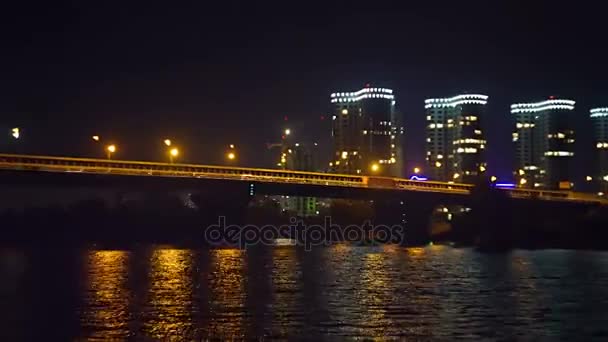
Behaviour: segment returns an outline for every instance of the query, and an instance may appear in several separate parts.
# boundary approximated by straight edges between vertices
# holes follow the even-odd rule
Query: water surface
[[[180,249],[168,246],[139,246],[122,250],[106,250],[91,248],[75,250],[60,248],[44,250],[2,249],[0,253],[0,285],[2,340],[54,338],[101,340],[137,340],[264,337],[282,339],[290,337],[313,339],[360,338],[393,338],[406,337],[449,340],[455,338],[514,338],[532,340],[540,338],[588,339],[608,340],[608,253],[564,250],[516,251],[505,254],[482,254],[470,249],[430,246],[425,248],[375,247],[359,247],[336,245],[307,252],[295,247],[267,248],[251,250],[226,249],[206,250]]]

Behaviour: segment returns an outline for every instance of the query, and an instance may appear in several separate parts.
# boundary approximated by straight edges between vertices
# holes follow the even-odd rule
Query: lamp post
[[[236,151],[235,145],[234,144],[230,144],[226,153],[226,158],[228,161],[229,162],[233,162],[235,161],[237,156]]]
[[[377,173],[380,169],[380,165],[377,163],[372,163],[370,167],[370,168],[373,173]]]
[[[108,159],[111,159],[113,153],[115,153],[117,149],[115,145],[113,143],[112,145],[108,145],[106,148],[107,156]]]
[[[169,152],[170,163],[173,163],[175,158],[179,156],[179,150],[176,148],[171,148]]]

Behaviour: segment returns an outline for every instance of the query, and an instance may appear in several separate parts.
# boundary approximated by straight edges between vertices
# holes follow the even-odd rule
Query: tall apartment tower
[[[486,144],[481,124],[487,102],[488,96],[476,94],[465,94],[447,98],[425,99],[425,106],[427,122],[427,154],[426,159],[430,177],[435,180],[474,183],[487,168],[484,152]]]
[[[590,115],[594,128],[594,139],[596,150],[596,160],[595,177],[596,181],[599,185],[598,191],[604,196],[608,194],[608,107],[596,108],[590,110]]]
[[[317,143],[312,144],[292,143],[287,143],[282,146],[281,159],[282,168],[287,170],[304,171],[318,171],[319,167],[318,162],[318,148]],[[299,217],[307,217],[316,215],[317,207],[316,209],[317,198],[313,197],[291,196],[282,196],[280,204],[284,211],[288,211]]]
[[[403,162],[400,143],[404,130],[397,117],[395,109],[395,98],[391,89],[383,88],[377,88],[367,85],[363,89],[353,92],[339,92],[331,94],[331,102],[333,109],[333,126],[332,130],[333,144],[333,159],[330,165],[333,172],[349,174],[365,174],[401,176]]]
[[[573,180],[572,176],[575,138],[574,121],[574,109],[575,101],[567,99],[557,99],[551,96],[548,100],[532,103],[520,103],[511,105],[511,112],[515,119],[515,129],[512,140],[515,146],[516,167],[514,172],[520,187],[528,187],[552,189],[569,189],[573,187]]]

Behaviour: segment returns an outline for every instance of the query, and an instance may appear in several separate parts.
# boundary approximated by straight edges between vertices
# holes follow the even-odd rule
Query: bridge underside
[[[47,194],[49,203],[66,202],[61,191],[45,192],[50,189],[101,193],[105,192],[109,198],[131,192],[164,194],[183,192],[193,194],[204,207],[204,217],[198,215],[196,233],[200,235],[200,222],[215,222],[218,216],[235,217],[234,223],[247,224],[247,216],[243,214],[254,195],[280,195],[373,201],[374,224],[401,224],[404,215],[409,236],[417,242],[430,238],[427,228],[429,218],[438,205],[461,205],[472,208],[472,212],[459,224],[467,230],[473,230],[475,234],[456,232],[486,239],[509,240],[505,236],[514,231],[523,236],[548,222],[553,225],[573,226],[594,207],[585,203],[557,202],[509,198],[505,192],[488,190],[475,191],[470,195],[390,189],[377,189],[285,183],[268,183],[239,180],[206,179],[148,176],[130,176],[110,174],[60,173],[28,171],[4,171],[0,172],[1,201],[12,201],[10,188],[17,192],[33,198]],[[169,221],[158,224],[178,225],[177,221]],[[96,220],[90,214],[86,221]]]
[[[326,198],[338,198],[364,200],[385,200],[432,201],[444,204],[467,204],[469,196],[461,194],[422,191],[368,188],[358,188],[342,186],[249,181],[244,180],[207,179],[149,176],[130,176],[110,174],[60,173],[28,171],[12,171],[0,170],[0,184],[18,186],[25,186],[35,188],[51,187],[113,189],[124,191],[186,191],[207,192],[238,197],[250,194],[300,196]]]

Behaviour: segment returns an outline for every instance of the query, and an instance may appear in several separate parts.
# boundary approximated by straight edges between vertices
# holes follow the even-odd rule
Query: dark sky
[[[265,143],[277,141],[287,115],[295,137],[329,143],[329,122],[319,119],[328,113],[330,92],[355,90],[367,83],[394,88],[406,124],[408,168],[424,160],[424,98],[456,95],[465,91],[485,93],[491,97],[485,124],[488,135],[491,171],[507,176],[511,164],[509,103],[540,100],[552,95],[575,98],[580,117],[586,120],[590,106],[608,106],[607,10],[580,2],[510,1],[459,2],[401,1],[393,6],[375,1],[330,3],[315,8],[307,2],[247,2],[225,1],[220,5],[205,1],[184,2],[88,1],[23,1],[5,5],[0,11],[0,62],[0,127],[23,126],[22,152],[67,155],[102,154],[89,138],[93,133],[118,144],[121,158],[157,160],[163,159],[161,139],[172,137],[184,150],[184,160],[203,163],[220,163],[225,144],[238,144],[244,165],[270,166],[272,153],[265,149]],[[581,149],[590,145],[588,122],[581,120]]]

